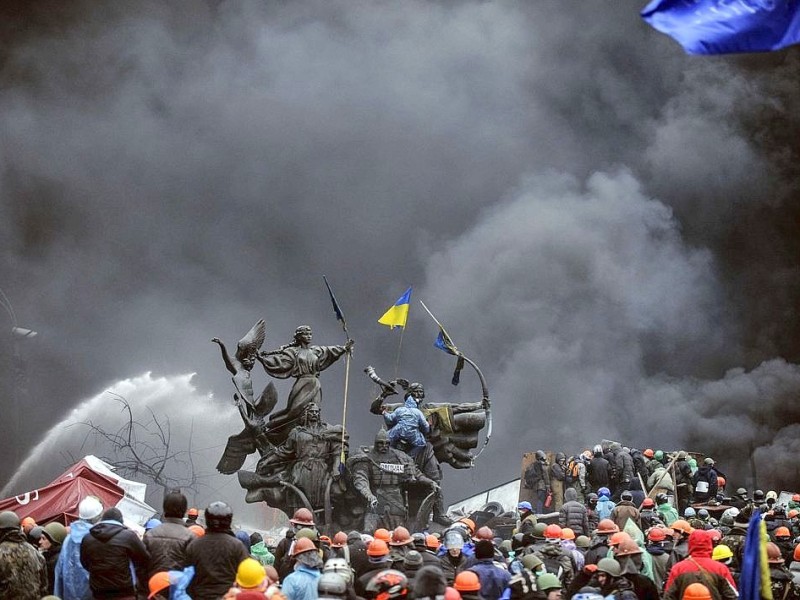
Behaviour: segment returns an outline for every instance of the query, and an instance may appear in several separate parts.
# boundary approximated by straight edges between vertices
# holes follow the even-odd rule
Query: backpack
[[[577,482],[579,479],[579,468],[578,461],[573,457],[571,457],[567,464],[565,472],[565,484],[571,484]]]

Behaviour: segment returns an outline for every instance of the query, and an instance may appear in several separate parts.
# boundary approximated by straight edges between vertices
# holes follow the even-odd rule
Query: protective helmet
[[[745,488],[741,487],[736,489],[736,495],[742,497],[746,497],[748,492],[747,491]]]
[[[642,504],[642,508],[651,508],[655,506],[655,503],[653,499],[649,497],[647,497],[643,500]]]
[[[205,512],[205,519],[207,528],[211,530],[222,530],[229,529],[232,522],[233,512],[229,505],[224,502],[218,501],[210,503]]]
[[[655,498],[655,503],[658,505],[668,503],[668,497],[666,494],[662,493],[658,493]]]
[[[664,529],[660,527],[654,527],[649,529],[647,533],[647,537],[649,541],[656,542],[664,541],[666,539],[666,535]]]
[[[609,498],[611,497],[611,493],[608,487],[601,487],[598,491],[598,496],[605,496]]]
[[[710,515],[709,514],[708,510],[704,508],[702,508],[697,511],[697,515],[700,519],[704,520],[708,519]]]
[[[475,530],[476,526],[474,521],[471,519],[464,517],[457,520],[456,524],[462,523],[469,531],[471,535]]]
[[[408,579],[402,572],[391,569],[380,572],[371,578],[365,588],[366,596],[372,600],[391,600],[399,598],[406,598],[408,591]]]
[[[776,538],[781,537],[788,537],[792,536],[788,528],[784,526],[783,526],[776,528],[774,534]]]
[[[718,544],[714,549],[712,555],[712,560],[722,561],[727,559],[733,557],[732,550],[727,545],[723,544]]]
[[[724,517],[724,516],[728,515],[732,518],[735,518],[739,513],[739,509],[738,509],[734,507],[730,507],[724,511],[722,516]]]
[[[626,556],[630,555],[641,554],[642,550],[634,540],[629,538],[630,539],[623,539],[619,544],[616,549],[615,556]]]
[[[581,548],[589,548],[591,545],[591,540],[588,536],[580,535],[575,540],[576,547]]]
[[[711,457],[706,457],[703,462],[704,465],[707,466],[712,466],[716,463],[715,462]]]
[[[342,531],[338,531],[334,536],[331,542],[331,547],[341,548],[347,545],[347,534]]]
[[[290,518],[290,523],[295,525],[314,526],[314,520],[312,512],[306,508],[298,508],[294,513],[291,519]]]
[[[598,495],[593,492],[588,494],[587,499],[590,504],[592,503],[596,503],[599,499]]]
[[[148,584],[149,594],[148,598],[151,598],[160,592],[169,588],[171,584],[169,574],[167,571],[162,571],[156,573],[150,577]]]
[[[796,544],[793,554],[793,559],[796,561],[800,562],[800,544]]]
[[[330,546],[331,544],[331,539],[329,536],[325,535],[320,535],[318,539],[321,545]]]
[[[320,576],[317,583],[317,589],[320,597],[332,596],[335,597],[344,597],[347,593],[347,583],[342,576],[335,572],[327,571]]]
[[[723,477],[718,475],[717,482],[718,487],[723,488],[724,488],[726,484],[726,479]]]
[[[387,544],[384,540],[376,538],[369,545],[367,549],[367,555],[371,557],[381,557],[389,555],[389,549]]]
[[[653,458],[654,454],[654,450],[649,448],[643,451],[643,455],[648,458],[651,459]]]
[[[532,511],[532,507],[531,503],[527,501],[524,501],[519,503],[517,508],[521,511],[523,510],[528,511]]]
[[[662,450],[656,450],[654,453],[654,459],[658,461],[662,461],[664,457],[664,454]]]
[[[555,589],[561,589],[562,585],[560,581],[556,575],[551,573],[543,573],[537,580],[537,586],[540,591],[545,592]]]
[[[493,533],[492,529],[487,526],[481,526],[476,532],[474,536],[474,540],[484,540],[493,541],[494,537],[494,533]]]
[[[19,529],[21,526],[20,520],[16,513],[12,511],[2,511],[0,514],[0,529]]]
[[[266,577],[266,572],[263,566],[256,560],[252,558],[245,558],[239,565],[237,569],[235,581],[238,586],[242,588],[249,589],[255,588],[263,584]]]
[[[799,511],[796,509],[792,509],[787,513],[788,518],[792,519],[800,515],[800,511]]]
[[[462,534],[458,529],[452,529],[445,532],[444,539],[444,544],[445,548],[450,549],[459,549],[463,547],[466,540]]]
[[[762,490],[758,489],[756,490],[755,490],[753,494],[753,498],[754,502],[759,503],[763,501],[764,499],[764,493]]]
[[[349,583],[353,577],[353,572],[346,559],[338,557],[331,558],[326,561],[323,568],[323,573],[335,573],[346,580],[345,581]]]
[[[684,510],[684,517],[688,519],[696,516],[696,512],[694,508],[690,506]]]
[[[202,526],[195,524],[190,526],[187,529],[192,532],[195,536],[200,537],[204,536],[205,534],[205,530]]]
[[[391,540],[391,533],[387,529],[383,528],[377,528],[374,533],[374,538],[382,540],[388,544]]]
[[[294,543],[292,554],[293,557],[306,552],[312,551],[316,551],[316,547],[313,541],[307,538],[298,538]],[[387,551],[388,554],[388,548]],[[369,555],[369,549],[368,552]]]
[[[688,585],[683,593],[682,600],[711,600],[712,596],[708,587],[701,583],[696,582]]]
[[[686,460],[688,455],[686,451],[682,450],[677,452],[677,460]]]
[[[546,456],[545,452],[541,450],[537,450],[535,454],[535,458],[540,461],[546,460]]]
[[[520,559],[523,565],[523,567],[531,571],[536,571],[542,564],[543,566],[543,561],[533,553],[525,555]]]
[[[687,521],[682,519],[678,519],[671,524],[671,528],[674,530],[680,531],[688,536],[693,530],[691,526]]]
[[[631,501],[633,497],[631,491],[626,490],[621,493],[620,498],[623,500],[627,501]]]
[[[44,526],[42,534],[47,537],[50,542],[56,544],[62,544],[68,533],[66,527],[60,523],[56,522],[51,522]]]
[[[608,543],[610,547],[618,546],[623,540],[630,539],[630,535],[626,532],[622,531],[617,531],[610,536]]]
[[[454,585],[455,589],[461,592],[478,592],[481,588],[481,584],[477,574],[472,571],[466,570],[457,574],[455,578]]]
[[[612,577],[621,577],[621,568],[619,562],[612,558],[605,557],[601,559],[597,564],[597,571],[604,573]]]
[[[163,522],[156,518],[150,518],[145,524],[145,531],[148,531],[162,524],[162,523]]]
[[[561,529],[561,539],[568,540],[573,540],[576,538],[574,530],[570,528],[566,527]]]
[[[395,546],[403,546],[408,544],[411,540],[411,536],[407,528],[399,526],[392,532],[391,540],[388,545]]]
[[[610,534],[615,533],[619,531],[619,527],[612,520],[608,519],[602,519],[598,524],[597,533],[604,534]]]
[[[27,534],[27,537],[31,540],[37,545],[39,540],[43,533],[44,529],[43,527],[37,525],[37,526],[32,528]]]
[[[318,541],[318,537],[316,531],[310,528],[302,528],[298,530],[295,536],[296,539],[305,538],[309,539],[313,542]]]
[[[767,562],[771,564],[783,564],[784,560],[781,554],[781,550],[775,543],[771,542],[767,542]]]
[[[785,508],[783,505],[779,504],[775,504],[772,509],[775,516],[781,516],[785,515]]]
[[[430,534],[425,536],[425,546],[430,549],[436,551],[442,545],[438,538]]]
[[[23,518],[21,522],[21,527],[22,525],[23,530],[29,530],[36,526],[37,524],[35,520],[32,517],[28,516],[24,518]]]
[[[555,524],[547,525],[545,530],[544,535],[546,539],[561,539],[562,529],[559,525]]]
[[[103,511],[103,506],[99,499],[93,496],[87,496],[79,503],[78,507],[79,519],[87,521],[92,521],[100,517]]]
[[[778,496],[776,492],[772,490],[771,490],[766,493],[766,499],[767,501],[771,500],[775,500],[776,501]]]
[[[593,453],[596,455],[601,455],[603,454],[603,450],[601,445],[598,444],[593,447]]]
[[[547,525],[544,523],[536,523],[532,529],[531,536],[538,538],[544,538]]]
[[[199,516],[199,512],[197,508],[193,507],[188,509],[187,514],[188,517],[196,518]]]
[[[403,560],[403,568],[404,572],[408,575],[410,571],[415,571],[422,567],[424,563],[422,555],[418,551],[414,550],[409,550],[406,554]]]

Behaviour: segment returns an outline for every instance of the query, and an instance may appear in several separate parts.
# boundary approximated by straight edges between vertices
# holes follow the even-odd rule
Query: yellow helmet
[[[253,589],[263,584],[266,578],[266,572],[263,566],[257,560],[250,558],[246,558],[238,566],[235,583],[240,587],[246,589]]]
[[[712,556],[713,560],[721,561],[732,557],[733,555],[732,551],[727,545],[721,544],[714,548]]]

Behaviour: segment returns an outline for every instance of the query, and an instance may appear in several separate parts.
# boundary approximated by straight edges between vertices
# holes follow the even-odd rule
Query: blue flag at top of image
[[[654,28],[674,38],[688,54],[708,55],[732,53],[763,52],[781,49],[800,42],[800,0],[652,0],[641,12],[642,18]]]

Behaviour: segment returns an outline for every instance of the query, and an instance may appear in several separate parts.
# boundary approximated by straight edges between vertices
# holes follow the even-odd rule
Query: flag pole
[[[399,342],[396,357],[394,373],[394,379],[397,379],[399,366],[399,362],[400,358],[403,339],[405,328],[403,325],[399,340]]]
[[[418,300],[422,306],[432,319],[437,325],[438,327],[444,331],[444,327],[442,325],[428,308],[422,300]],[[452,338],[450,338],[451,340],[452,342]],[[448,336],[449,338],[449,333]]]
[[[342,429],[340,459],[339,469],[340,473],[344,471],[346,458],[345,451],[346,427],[346,418],[349,384],[349,376],[351,360],[351,351],[346,349],[344,391],[342,424]],[[351,340],[346,324],[345,318],[337,302],[325,275],[323,275],[324,282],[329,292],[330,297],[337,320],[341,321],[343,330],[348,342]]]

